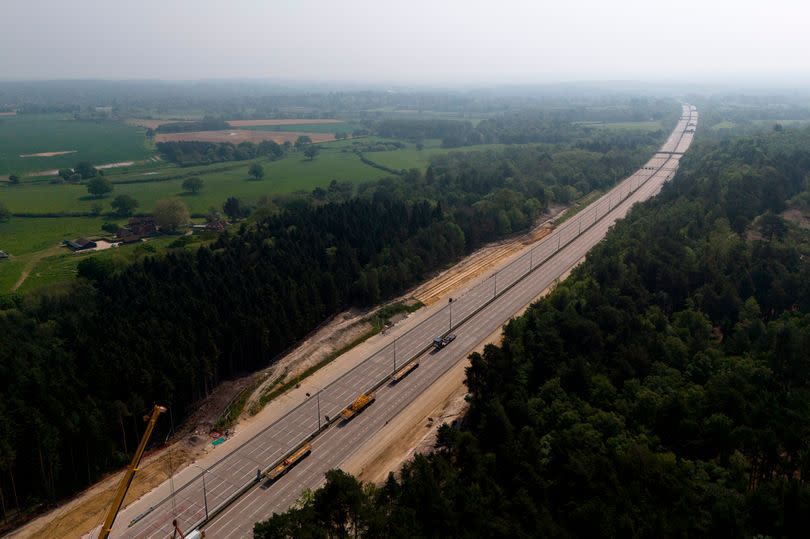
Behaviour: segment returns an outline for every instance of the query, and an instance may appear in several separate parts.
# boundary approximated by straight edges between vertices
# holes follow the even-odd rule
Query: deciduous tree
[[[179,228],[188,224],[190,220],[190,214],[186,205],[182,200],[175,198],[163,199],[156,202],[153,213],[156,223],[162,231],[175,232]]]

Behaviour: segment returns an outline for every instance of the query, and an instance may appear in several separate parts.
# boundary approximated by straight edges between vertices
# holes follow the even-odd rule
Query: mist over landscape
[[[207,538],[806,537],[810,524],[810,57],[810,6],[793,0],[655,3],[636,0],[560,2],[244,0],[108,1],[5,0],[0,7],[0,376],[0,538]]]

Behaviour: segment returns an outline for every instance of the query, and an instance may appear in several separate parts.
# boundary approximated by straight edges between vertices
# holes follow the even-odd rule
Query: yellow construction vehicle
[[[347,421],[363,410],[375,400],[375,396],[373,392],[366,394],[362,394],[355,399],[355,401],[341,412],[342,418]]]
[[[139,465],[149,439],[153,431],[158,418],[160,414],[168,410],[163,406],[155,405],[150,416],[145,416],[144,420],[148,421],[144,434],[128,468],[121,480],[106,517],[98,536],[99,539],[106,539],[109,535],[116,517],[119,511]]]
[[[301,460],[310,454],[312,448],[311,444],[307,443],[301,446],[300,448],[287,458],[283,460],[281,464],[280,464],[267,473],[267,477],[272,481],[274,481],[286,473]]]

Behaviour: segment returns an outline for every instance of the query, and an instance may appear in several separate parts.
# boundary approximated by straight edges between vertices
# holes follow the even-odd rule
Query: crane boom
[[[147,416],[143,419],[149,420],[138,447],[126,471],[119,484],[115,495],[111,504],[104,522],[98,536],[98,539],[106,539],[109,535],[116,517],[123,503],[126,494],[131,484],[150,437],[160,414],[168,410],[164,406],[154,405],[151,416]]]

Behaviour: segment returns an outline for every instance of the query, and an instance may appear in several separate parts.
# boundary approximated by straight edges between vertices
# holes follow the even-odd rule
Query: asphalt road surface
[[[209,538],[252,537],[253,524],[289,507],[305,488],[318,488],[327,470],[337,467],[457,362],[465,359],[471,351],[574,265],[603,238],[612,224],[623,217],[634,203],[643,201],[658,193],[664,183],[674,176],[680,158],[691,143],[698,115],[694,107],[684,105],[681,119],[659,152],[640,169],[492,276],[473,285],[451,303],[433,307],[435,312],[412,329],[384,347],[239,447],[175,492],[174,500],[166,499],[130,527],[127,522],[117,522],[112,537],[160,538],[170,536],[172,519],[176,518],[185,532],[194,529],[205,519],[207,505],[209,515],[224,507],[219,514],[203,526]],[[258,470],[266,471],[311,437],[313,453],[272,484],[256,480]],[[347,423],[333,420],[357,396],[383,383],[376,392],[376,402]],[[384,381],[398,368],[419,355],[420,366],[395,386]],[[452,330],[458,338],[437,353],[426,352],[434,338]],[[319,410],[322,430],[319,435]],[[327,426],[326,416],[333,421]]]

